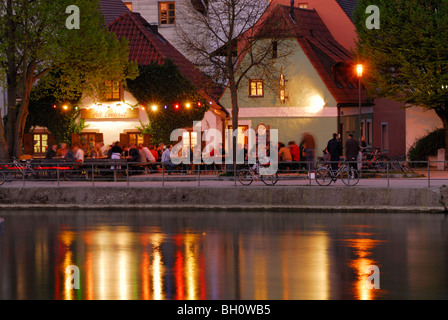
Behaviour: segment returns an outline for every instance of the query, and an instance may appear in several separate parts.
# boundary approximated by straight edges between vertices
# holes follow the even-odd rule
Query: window
[[[137,146],[140,144],[144,144],[144,138],[142,134],[137,132],[133,132],[135,133],[128,133],[128,141],[129,147],[131,144],[135,144]]]
[[[250,80],[249,83],[249,96],[252,97],[262,97],[264,96],[263,81],[261,80]]]
[[[308,8],[308,4],[306,3],[301,3],[303,4],[298,4],[298,7],[303,9],[307,9]]]
[[[34,134],[33,137],[34,152],[35,154],[40,153],[46,153],[48,145],[48,134]]]
[[[383,153],[385,153],[389,152],[389,140],[388,123],[386,122],[382,123],[381,124],[381,148]]]
[[[79,136],[79,141],[83,150],[89,152],[94,147],[96,142],[100,142],[98,141],[96,141],[96,134],[94,133],[81,133]]]
[[[365,141],[368,146],[372,145],[372,120],[370,119],[363,119],[361,124],[362,128],[362,137],[366,138],[365,139]]]
[[[132,2],[124,2],[124,3],[128,8],[131,12],[132,10]]]
[[[280,80],[280,99],[282,103],[285,103],[286,101],[285,84],[285,78],[283,72],[284,71],[281,71]]]
[[[160,25],[176,24],[175,23],[176,18],[175,13],[175,2],[159,2],[159,15]]]
[[[182,138],[183,148],[192,148],[197,145],[198,141],[197,134],[197,132],[184,132]]]
[[[111,101],[115,101],[120,100],[121,96],[121,88],[119,82],[115,81],[106,81],[105,84],[105,100]]]
[[[278,57],[278,41],[273,41],[272,44],[272,58],[275,59]]]

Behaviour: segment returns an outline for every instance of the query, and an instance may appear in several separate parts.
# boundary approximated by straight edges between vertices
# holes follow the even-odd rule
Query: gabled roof
[[[157,27],[148,23],[140,14],[128,11],[119,17],[108,26],[109,30],[117,35],[118,40],[123,37],[129,40],[129,59],[136,62],[140,65],[149,65],[152,61],[162,65],[166,59],[172,60],[179,70],[199,91],[203,91],[208,97],[216,102],[223,89],[218,86],[202,72],[198,69],[157,31]],[[216,108],[222,110],[222,107]]]
[[[358,2],[358,0],[336,0],[339,5],[351,20],[353,21],[353,14]]]
[[[267,16],[261,19],[270,19],[271,15],[280,15],[286,23],[278,23],[278,28],[281,28],[285,36],[290,37],[295,37],[299,44],[326,86],[339,105],[349,105],[358,103],[359,99],[359,95],[357,83],[357,79],[354,73],[354,69],[355,63],[350,52],[336,41],[316,11],[307,9],[298,8],[294,7],[294,21],[291,17],[291,9],[289,6],[275,5],[277,6],[266,11]],[[365,101],[365,91],[363,91],[363,101]]]
[[[118,17],[125,13],[130,11],[124,3],[120,0],[100,0],[100,3],[101,11],[103,14],[105,19],[106,25],[108,25],[112,22]]]

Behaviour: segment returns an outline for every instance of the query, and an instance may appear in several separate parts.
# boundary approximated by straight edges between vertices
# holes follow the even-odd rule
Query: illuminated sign
[[[86,119],[100,120],[119,119],[132,119],[139,118],[139,108],[134,108],[132,109],[120,107],[105,107],[99,108],[81,109],[81,118]]]

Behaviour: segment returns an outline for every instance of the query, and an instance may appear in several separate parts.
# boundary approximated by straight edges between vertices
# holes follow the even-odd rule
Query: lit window
[[[197,145],[198,141],[197,134],[197,132],[184,132],[182,138],[183,148],[189,149],[192,148]]]
[[[175,14],[175,2],[160,2],[159,5],[159,14],[160,24],[163,25],[171,24],[175,24],[176,17]]]
[[[261,80],[250,80],[249,83],[249,91],[250,89],[249,96],[252,97],[262,97],[264,96],[263,81]]]
[[[33,140],[34,146],[34,153],[45,153],[47,149],[48,145],[48,135],[46,134],[34,134]]]
[[[285,88],[285,78],[283,72],[284,71],[281,71],[280,80],[280,99],[282,103],[285,103],[286,99]]]
[[[303,4],[299,4],[298,7],[300,8],[307,9],[308,8],[308,4],[306,3],[301,3]]]
[[[119,82],[115,81],[106,81],[105,84],[105,100],[114,101],[120,100],[120,86]]]

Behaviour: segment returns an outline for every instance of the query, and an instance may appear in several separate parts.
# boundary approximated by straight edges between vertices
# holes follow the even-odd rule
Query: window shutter
[[[147,148],[148,147],[151,145],[151,135],[149,134],[144,134],[143,137],[144,144]]]
[[[56,145],[56,141],[54,135],[49,133],[48,136],[48,149],[52,149],[51,148],[55,143]]]
[[[73,133],[72,136],[72,141],[71,145],[72,147],[77,144],[81,145],[80,140],[80,135],[76,133]]]
[[[127,133],[120,133],[120,144],[126,146],[128,146],[129,142],[128,140],[128,136]]]
[[[103,142],[104,144],[103,133],[96,133],[95,136],[95,143],[98,143]]]
[[[24,154],[27,155],[33,155],[34,153],[34,139],[33,134],[24,134]]]

